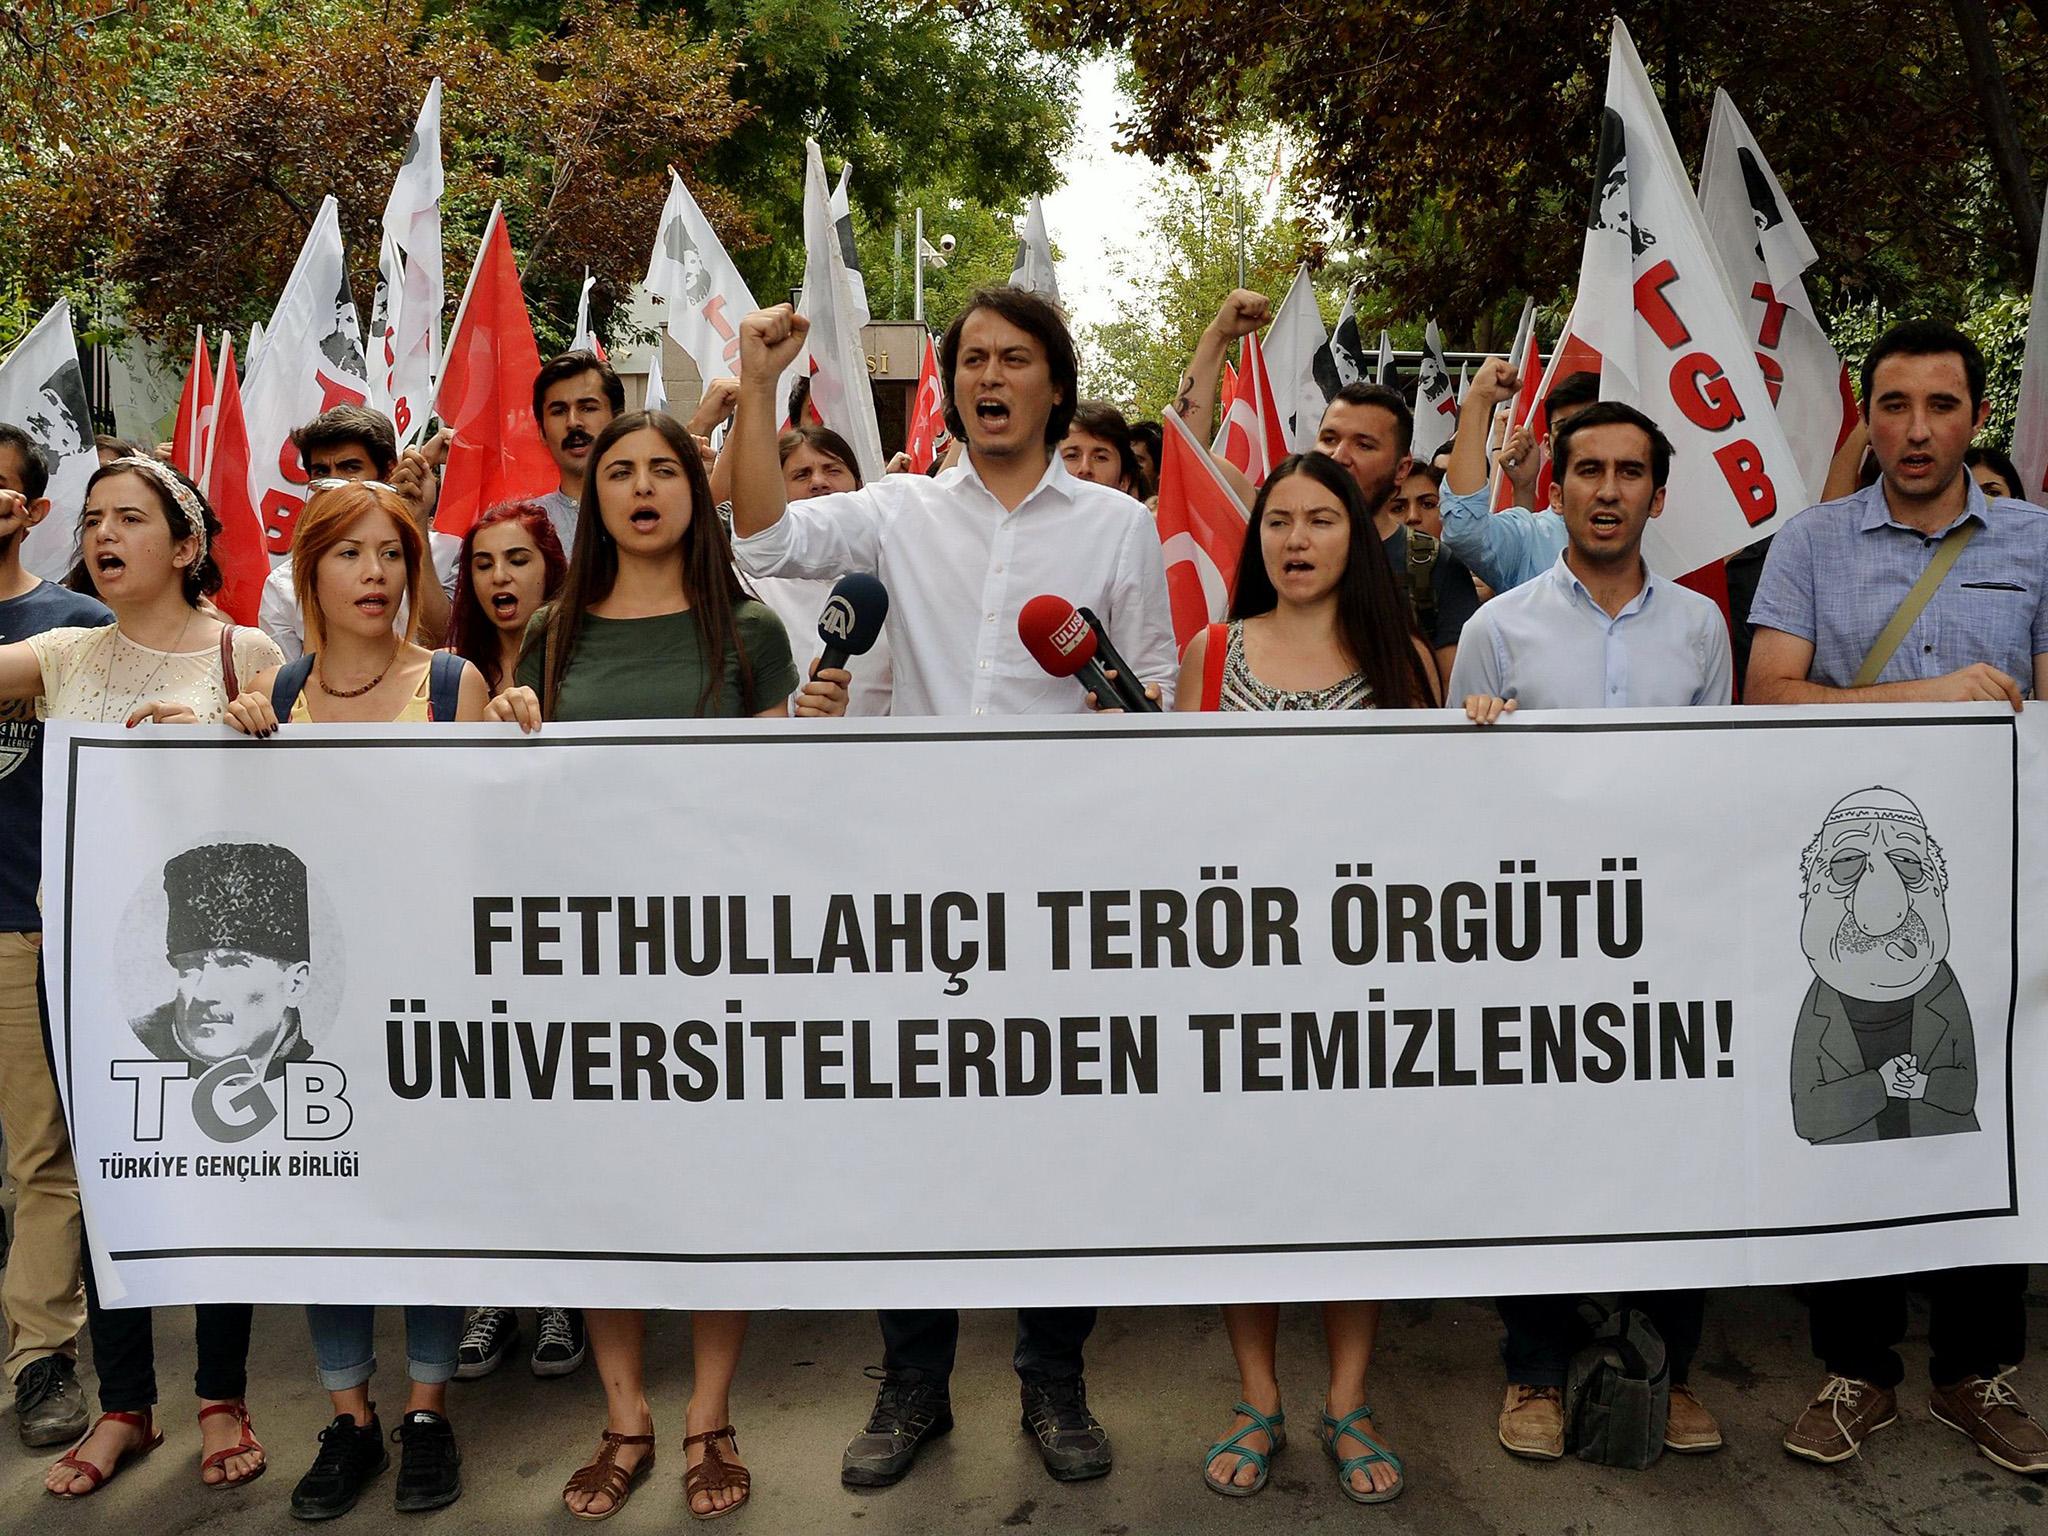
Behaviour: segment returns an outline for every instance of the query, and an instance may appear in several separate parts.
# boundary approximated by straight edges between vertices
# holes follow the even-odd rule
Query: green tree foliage
[[[1285,7],[1249,0],[1023,0],[1041,39],[1055,45],[1128,46],[1139,103],[1130,139],[1148,154],[1196,165],[1229,130],[1249,119],[1280,123],[1301,137],[1307,181],[1372,255],[1374,275],[1407,314],[1434,314],[1461,335],[1497,323],[1504,296],[1557,294],[1575,275],[1604,85],[1609,17],[1623,15],[1660,89],[1683,154],[1697,165],[1715,86],[1728,87],[1767,150],[1819,249],[1822,305],[1963,310],[1972,279],[2024,284],[2021,238],[1985,154],[1986,134],[1948,0],[1781,0],[1769,6],[1700,6],[1644,0],[1557,0],[1541,6],[1409,6],[1385,0],[1311,0]],[[2048,148],[2048,37],[2035,6],[1993,2],[1986,9],[2025,147],[2039,165]]]

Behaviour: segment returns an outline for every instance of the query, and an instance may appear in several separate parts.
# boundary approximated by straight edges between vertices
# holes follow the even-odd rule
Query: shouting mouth
[[[633,528],[641,532],[650,532],[657,527],[660,521],[660,512],[651,506],[640,506],[634,508],[629,516],[629,522]]]
[[[975,410],[977,420],[983,425],[998,433],[1010,424],[1011,412],[1007,404],[996,399],[984,399],[977,402]]]
[[[519,608],[519,598],[515,593],[505,592],[494,595],[489,601],[494,616],[501,621],[508,621],[516,616]]]
[[[563,448],[567,453],[581,453],[591,446],[593,439],[591,435],[579,428],[572,428],[563,437]]]

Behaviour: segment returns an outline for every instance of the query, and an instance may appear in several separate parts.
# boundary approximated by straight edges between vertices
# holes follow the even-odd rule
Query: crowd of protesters
[[[776,398],[806,326],[786,305],[744,319],[737,380],[716,381],[691,420],[626,410],[622,381],[597,354],[571,351],[541,367],[532,404],[561,481],[550,495],[487,509],[458,540],[433,530],[442,440],[400,453],[390,421],[358,405],[330,409],[295,435],[309,496],[251,629],[215,609],[217,521],[198,488],[155,456],[107,439],[81,507],[51,507],[45,454],[21,428],[0,423],[0,1103],[17,1218],[1,1296],[21,1439],[69,1448],[46,1477],[51,1494],[82,1499],[161,1444],[149,1310],[102,1306],[85,1245],[76,1175],[46,1051],[39,962],[40,720],[226,725],[257,738],[316,722],[494,721],[532,732],[552,721],[1073,713],[1105,703],[1035,665],[1016,634],[1020,605],[1047,591],[1093,609],[1150,699],[1177,710],[1455,709],[1481,727],[1523,710],[1788,704],[2026,700],[2042,688],[2048,643],[2048,516],[2017,499],[2012,465],[1974,442],[1987,417],[1984,360],[1959,330],[1931,319],[1896,326],[1861,359],[1862,420],[1824,500],[1783,526],[1735,614],[1648,569],[1639,546],[1668,493],[1673,451],[1658,423],[1571,375],[1547,397],[1548,441],[1493,430],[1522,381],[1498,358],[1474,377],[1442,464],[1412,460],[1410,407],[1393,389],[1352,383],[1331,398],[1309,451],[1241,489],[1250,514],[1229,615],[1176,651],[1159,540],[1146,507],[1159,469],[1160,429],[1078,396],[1077,354],[1058,309],[1019,288],[974,297],[940,346],[950,463],[864,482],[847,442]],[[436,1509],[462,1489],[448,1383],[489,1375],[520,1349],[519,1314],[479,1296],[477,1308],[407,1307],[405,1408],[389,1440],[372,1402],[372,1309],[309,1305],[312,1368],[335,1413],[289,1503],[304,1520],[347,1512],[400,1448],[396,1508]],[[2048,1474],[2048,1441],[2010,1379],[2024,1352],[2024,1266],[1932,1273],[1931,1411],[2002,1468]],[[1787,1452],[1839,1463],[1898,1415],[1906,1277],[1817,1284],[1806,1291],[1821,1383],[1802,1411],[1788,1402]],[[620,1510],[656,1465],[641,1312],[540,1308],[529,1369],[564,1376],[594,1356],[606,1403],[597,1448],[562,1491],[575,1516],[600,1520]],[[880,1390],[841,1462],[847,1486],[893,1484],[951,1424],[956,1312],[882,1312]],[[1021,1419],[1054,1479],[1089,1480],[1112,1470],[1111,1438],[1088,1404],[1083,1364],[1095,1309],[1039,1306],[1016,1314]],[[1313,1430],[1346,1500],[1385,1503],[1405,1490],[1404,1463],[1367,1404],[1379,1303],[1338,1298],[1320,1303],[1329,1367]],[[1503,1296],[1501,1445],[1522,1458],[1563,1455],[1565,1374],[1587,1331],[1576,1297]],[[732,1513],[752,1491],[734,1427],[746,1313],[693,1314],[691,1392],[683,1411],[684,1506],[698,1519]],[[1259,1493],[1286,1438],[1274,1304],[1223,1308],[1241,1392],[1194,1474],[1231,1498]],[[249,1305],[197,1308],[199,1477],[237,1488],[269,1465],[248,1406]],[[177,957],[181,996],[162,1024],[196,1060],[220,1056],[221,953],[288,988],[290,958],[235,946],[234,880],[264,872],[229,870],[212,948]],[[1668,1449],[1711,1453],[1723,1435],[1688,1376],[1709,1296],[1688,1289],[1632,1298],[1669,1350]],[[874,572],[891,594],[884,644],[852,668],[823,668],[812,628],[831,582]],[[1173,408],[1205,439],[1225,347],[1271,318],[1263,296],[1236,291],[1205,334]],[[48,515],[76,520],[76,569],[61,586],[23,569],[23,536]],[[90,1416],[75,1363],[80,1331],[90,1332],[101,1413]],[[1930,593],[1919,579],[1951,538],[1967,543]],[[1909,600],[1918,616],[1881,657],[1881,638]],[[1496,467],[1517,505],[1492,510]]]

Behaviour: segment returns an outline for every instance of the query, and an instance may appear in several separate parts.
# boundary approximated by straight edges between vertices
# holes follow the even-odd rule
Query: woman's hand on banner
[[[196,713],[190,705],[168,700],[157,700],[137,707],[127,718],[125,723],[130,728],[146,723],[170,725],[200,723]]]
[[[508,690],[492,700],[486,712],[486,719],[502,723],[516,723],[523,732],[530,734],[541,730],[542,716],[538,698],[534,690],[528,687],[520,686]]]
[[[245,735],[261,738],[270,736],[278,730],[280,723],[269,695],[261,690],[250,690],[243,693],[227,706],[225,720],[228,725]]]

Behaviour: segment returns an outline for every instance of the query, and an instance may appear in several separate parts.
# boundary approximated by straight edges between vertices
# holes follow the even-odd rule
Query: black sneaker
[[[573,1373],[586,1358],[587,1344],[584,1314],[580,1309],[540,1308],[537,1313],[537,1336],[530,1360],[531,1371],[537,1377],[558,1377]]]
[[[390,1464],[381,1424],[373,1410],[369,1422],[360,1426],[347,1414],[338,1415],[319,1435],[321,1448],[312,1466],[294,1488],[290,1502],[290,1514],[302,1520],[321,1520],[343,1515],[353,1507],[364,1487]]]
[[[22,1368],[14,1383],[18,1431],[24,1446],[41,1447],[78,1440],[86,1434],[89,1416],[83,1392],[77,1381],[74,1362],[62,1354],[37,1358]]]
[[[472,1313],[458,1349],[456,1380],[474,1379],[490,1374],[500,1366],[519,1337],[519,1329],[516,1315],[511,1309],[481,1308]]]
[[[1022,1428],[1034,1436],[1047,1471],[1058,1481],[1081,1481],[1104,1476],[1112,1469],[1111,1447],[1106,1431],[1087,1406],[1084,1380],[1079,1377],[1022,1382]]]
[[[450,1422],[439,1414],[423,1410],[406,1413],[391,1436],[401,1447],[395,1506],[398,1512],[418,1512],[444,1507],[461,1496],[460,1455]]]
[[[863,1432],[853,1438],[842,1457],[842,1484],[849,1487],[883,1487],[896,1483],[909,1471],[923,1443],[948,1433],[953,1426],[948,1389],[944,1384],[882,1377],[873,1412]]]

